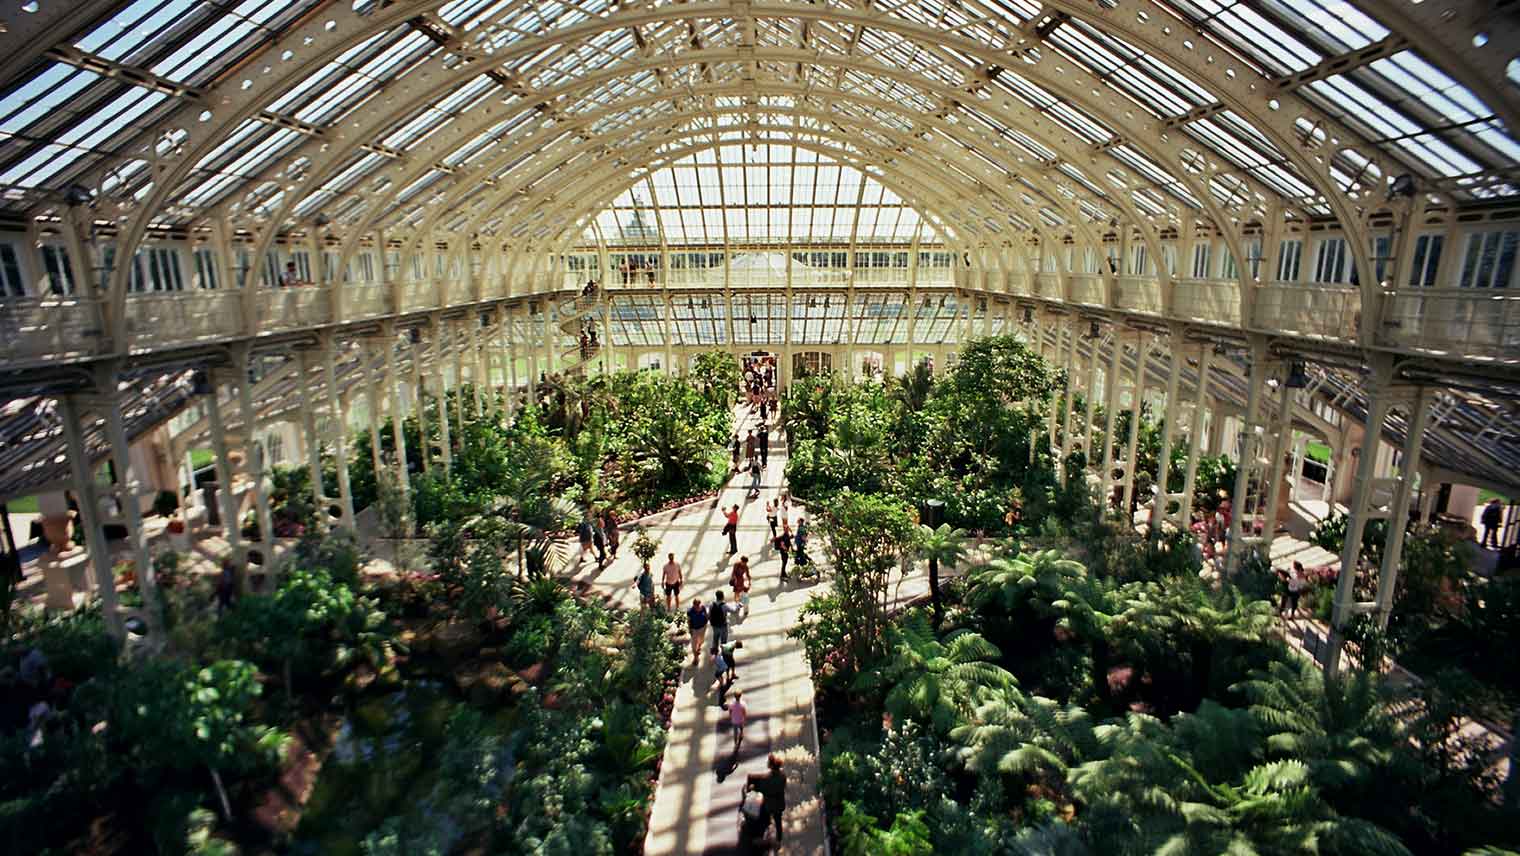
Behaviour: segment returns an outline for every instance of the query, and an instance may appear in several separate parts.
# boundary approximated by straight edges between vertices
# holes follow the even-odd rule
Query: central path
[[[825,837],[818,781],[811,675],[800,643],[785,637],[817,583],[779,582],[780,559],[773,547],[764,512],[765,501],[779,496],[786,461],[772,420],[773,451],[763,475],[761,497],[748,499],[749,473],[733,476],[714,507],[703,504],[647,528],[662,545],[653,565],[657,587],[667,553],[674,553],[685,574],[680,610],[682,617],[695,596],[709,604],[720,587],[731,598],[728,582],[734,558],[727,554],[723,509],[739,504],[738,555],[748,555],[753,579],[749,616],[737,615],[731,620],[730,638],[745,643],[737,653],[738,677],[734,688],[743,692],[750,720],[738,755],[733,752],[727,712],[719,708],[713,660],[704,648],[699,665],[692,667],[687,647],[646,842],[648,856],[737,853],[738,811],[747,774],[765,772],[768,754],[777,753],[785,759],[788,782],[782,854],[824,854]],[[599,573],[590,562],[574,573],[628,608],[638,608],[638,561],[626,548],[632,536],[624,533],[624,552]],[[736,409],[735,428],[742,437],[759,422],[743,405]],[[816,559],[822,554],[816,543],[809,552]],[[789,512],[794,526],[800,511]]]

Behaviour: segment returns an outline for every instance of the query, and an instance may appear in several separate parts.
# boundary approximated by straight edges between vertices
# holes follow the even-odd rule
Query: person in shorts
[[[662,568],[662,582],[667,608],[673,610],[678,602],[683,581],[683,574],[679,565],[676,561],[674,553],[669,553],[667,562]]]
[[[733,591],[733,601],[736,606],[742,606],[746,617],[748,613],[748,593],[752,584],[751,575],[747,556],[741,556],[731,571],[730,584]]]

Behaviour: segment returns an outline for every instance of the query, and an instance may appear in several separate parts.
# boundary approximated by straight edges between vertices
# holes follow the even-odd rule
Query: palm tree
[[[917,411],[923,408],[927,402],[934,383],[932,370],[926,361],[920,361],[907,372],[897,377],[891,392],[891,397],[900,402],[907,411]]]
[[[939,570],[942,564],[947,568],[953,568],[967,560],[969,540],[965,531],[945,523],[937,527],[920,524],[921,536],[917,553],[928,561],[929,581],[934,625],[937,629],[943,623],[943,607],[940,588]]]
[[[896,717],[913,719],[932,724],[943,734],[970,715],[977,700],[986,693],[1016,686],[1012,675],[992,661],[1001,656],[999,649],[977,633],[964,629],[954,631],[941,642],[921,614],[915,614],[892,630],[892,653],[885,663],[861,675],[856,681],[859,689],[887,689],[884,707]]]
[[[950,730],[950,738],[960,744],[954,753],[969,771],[981,774],[1017,775],[1033,779],[1047,789],[1063,794],[1067,791],[1066,777],[1073,766],[1101,756],[1101,745],[1094,721],[1088,711],[1077,705],[1064,706],[1053,700],[1037,696],[1026,696],[1015,689],[988,695],[976,708],[970,720]]]

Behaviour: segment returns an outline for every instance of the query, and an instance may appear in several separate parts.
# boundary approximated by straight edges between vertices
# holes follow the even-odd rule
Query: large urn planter
[[[72,542],[73,528],[73,520],[71,514],[52,515],[42,518],[41,523],[44,537],[49,545],[49,554],[54,557],[60,556],[70,548]]]

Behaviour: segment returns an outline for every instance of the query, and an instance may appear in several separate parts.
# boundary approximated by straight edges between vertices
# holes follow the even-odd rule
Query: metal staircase
[[[579,342],[583,332],[594,331],[594,338],[588,336],[588,342],[561,353],[561,371],[567,376],[579,376],[584,374],[585,367],[600,354],[609,331],[603,323],[606,304],[603,289],[597,288],[594,294],[582,294],[558,304],[559,330]]]

